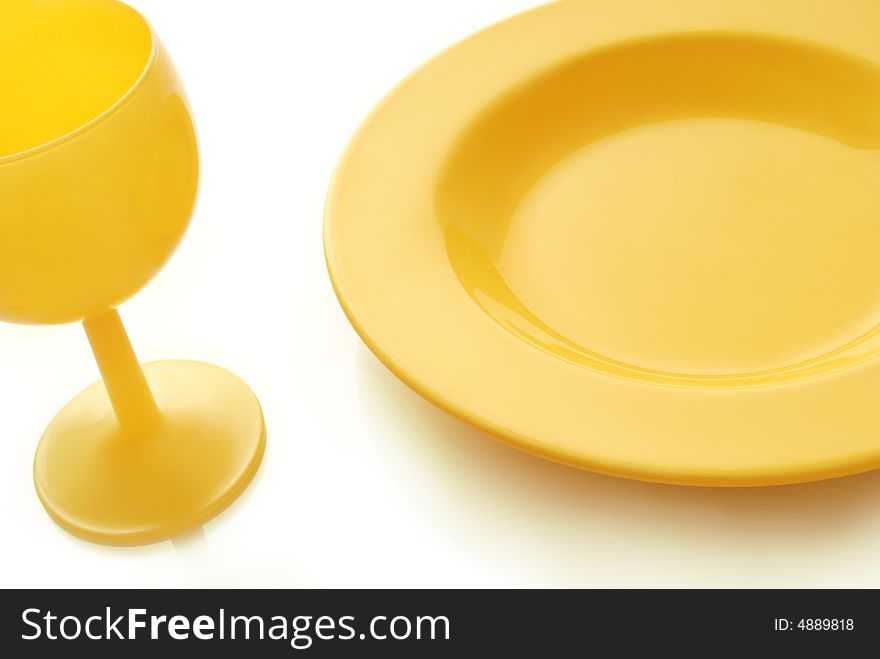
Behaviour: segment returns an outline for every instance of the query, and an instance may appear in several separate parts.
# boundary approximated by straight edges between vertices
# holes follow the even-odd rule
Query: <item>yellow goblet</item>
[[[83,322],[103,379],[78,395],[51,421],[37,449],[34,467],[35,487],[47,511],[64,529],[89,540],[111,544],[142,544],[166,539],[207,521],[227,506],[245,488],[259,466],[265,443],[264,419],[257,399],[244,382],[219,367],[185,360],[138,364],[115,307],[139,290],[169,258],[187,226],[195,200],[198,177],[198,153],[193,125],[182,87],[169,56],[144,18],[117,0],[0,0],[0,320],[23,323]]]

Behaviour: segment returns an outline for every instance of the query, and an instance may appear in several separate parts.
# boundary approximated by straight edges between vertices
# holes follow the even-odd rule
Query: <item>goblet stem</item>
[[[84,320],[83,324],[117,420],[124,430],[133,434],[144,433],[157,425],[160,419],[160,412],[130,342],[117,310],[113,309],[104,313]]]

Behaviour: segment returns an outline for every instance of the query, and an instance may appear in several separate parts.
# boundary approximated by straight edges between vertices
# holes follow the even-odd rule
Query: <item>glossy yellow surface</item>
[[[85,320],[85,329],[103,379],[82,392],[58,413],[47,428],[36,451],[33,474],[38,496],[53,519],[69,532],[92,542],[117,545],[139,545],[165,540],[204,524],[234,501],[252,479],[261,462],[265,445],[265,426],[259,402],[244,381],[217,366],[191,361],[161,361],[140,367],[118,314],[115,310]]]
[[[51,323],[78,321],[119,304],[139,290],[157,272],[175,249],[188,223],[195,200],[198,180],[198,154],[194,129],[184,92],[169,56],[144,19],[125,4],[107,0],[0,0],[0,321]]]
[[[0,0],[0,320],[24,323],[55,323],[82,320],[103,379],[72,400],[51,422],[38,446],[34,467],[35,487],[47,511],[63,528],[89,541],[123,545],[156,542],[200,526],[230,504],[251,480],[264,453],[265,431],[260,405],[247,385],[230,373],[212,365],[178,361],[151,363],[142,371],[115,307],[140,289],[168,259],[184,233],[194,206],[198,180],[198,152],[193,124],[182,85],[167,54],[146,21],[132,9],[114,0]]]
[[[325,245],[331,277],[347,315],[371,349],[401,378],[436,404],[513,445],[547,458],[614,475],[671,483],[742,486],[789,483],[844,475],[880,466],[880,419],[874,401],[880,381],[880,4],[863,0],[800,2],[792,0],[634,0],[618,3],[570,0],[538,8],[481,32],[422,67],[386,98],[353,139],[337,170],[329,196],[325,224]]]
[[[100,381],[79,394],[59,413],[45,431],[35,457],[34,478],[39,497],[54,520],[68,531],[88,541],[116,545],[137,545],[166,540],[205,523],[228,506],[245,489],[260,465],[265,443],[265,429],[260,405],[249,387],[236,376],[214,365],[184,361],[166,361],[144,364],[144,372],[161,413],[161,421],[147,431],[132,431],[118,422]]]

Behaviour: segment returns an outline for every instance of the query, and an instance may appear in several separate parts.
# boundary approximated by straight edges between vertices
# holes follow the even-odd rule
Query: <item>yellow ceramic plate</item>
[[[844,475],[880,466],[880,64],[880,3],[875,0],[628,0],[572,0],[544,6],[482,31],[427,64],[396,89],[366,121],[342,159],[330,191],[325,224],[326,255],[337,294],[359,334],[388,367],[430,401],[515,446],[550,459],[609,474],[670,483],[741,486],[798,482]]]

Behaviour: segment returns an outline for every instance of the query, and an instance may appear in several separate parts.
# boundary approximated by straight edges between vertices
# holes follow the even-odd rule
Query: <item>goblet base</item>
[[[205,523],[230,505],[251,481],[262,459],[265,443],[265,425],[259,402],[247,384],[229,372],[212,365],[189,361],[160,361],[142,366],[160,412],[159,420],[149,428],[129,429],[119,425],[103,383],[99,381],[79,394],[59,412],[47,428],[35,453],[34,478],[37,493],[50,516],[68,532],[92,542],[116,545],[142,545],[169,539]]]

